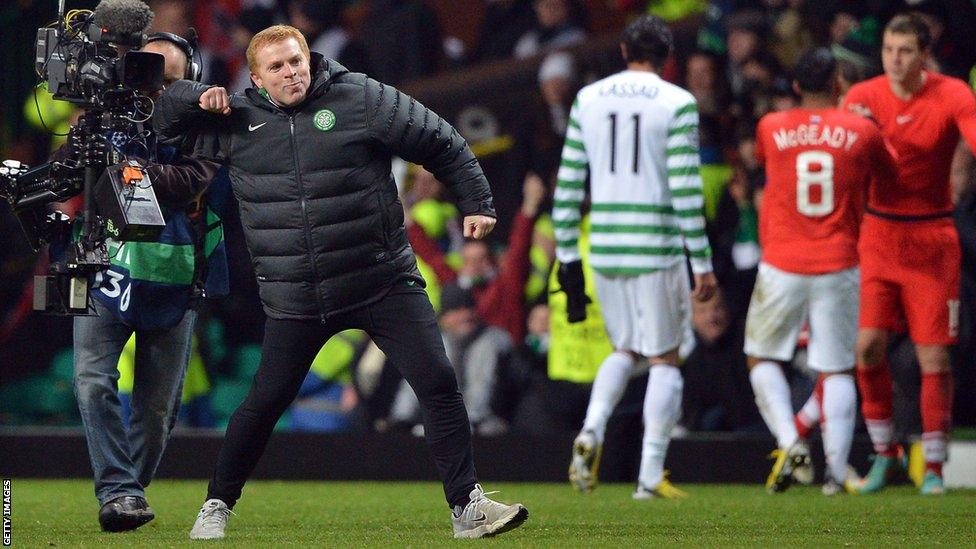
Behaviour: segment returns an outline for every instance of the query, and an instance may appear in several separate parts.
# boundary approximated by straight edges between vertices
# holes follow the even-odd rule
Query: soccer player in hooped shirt
[[[885,27],[882,46],[882,62],[885,74],[853,86],[845,97],[845,105],[853,111],[872,118],[896,152],[899,177],[882,180],[871,186],[859,245],[862,273],[862,293],[857,350],[857,378],[862,397],[862,410],[877,456],[859,491],[863,493],[877,492],[901,465],[893,439],[891,378],[885,356],[888,331],[896,331],[907,322],[908,332],[915,346],[922,376],[920,401],[926,469],[921,494],[944,494],[942,471],[950,427],[953,389],[948,348],[957,338],[960,274],[960,247],[951,216],[953,208],[949,178],[951,160],[961,134],[976,151],[976,98],[963,81],[923,70],[930,53],[931,35],[924,21],[913,15],[896,15]]]
[[[857,398],[854,375],[858,311],[859,281],[857,242],[864,201],[871,178],[895,178],[897,170],[879,130],[868,120],[837,108],[838,86],[836,62],[829,49],[817,48],[806,51],[796,63],[794,89],[802,98],[800,108],[765,115],[757,125],[756,158],[765,168],[767,179],[759,217],[760,243],[763,255],[747,316],[745,346],[750,379],[761,415],[777,440],[776,461],[765,485],[770,492],[785,490],[793,481],[812,482],[809,449],[798,436],[794,422],[789,388],[780,364],[792,359],[802,326],[810,318],[809,365],[823,377],[824,450],[827,460],[825,495],[855,490],[855,479],[848,477],[848,460],[856,415]]]
[[[697,133],[699,116],[692,94],[661,79],[656,73],[672,50],[672,32],[656,17],[641,16],[626,27],[620,45],[628,69],[583,88],[572,108],[556,188],[553,218],[556,230],[560,285],[567,293],[569,322],[585,319],[585,296],[578,244],[581,205],[586,195],[585,182],[588,172],[590,181],[591,212],[590,259],[607,330],[615,350],[603,362],[594,383],[583,429],[575,440],[569,474],[573,487],[586,492],[595,487],[600,450],[607,421],[631,377],[651,368],[645,397],[643,449],[635,499],[672,498],[685,496],[666,479],[663,464],[672,429],[679,416],[684,381],[678,367],[678,353],[692,297],[706,302],[716,289],[704,227]],[[690,292],[685,249],[690,252],[695,290]]]

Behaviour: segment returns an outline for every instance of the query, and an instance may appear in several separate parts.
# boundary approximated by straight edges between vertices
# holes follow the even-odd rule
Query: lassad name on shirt
[[[657,97],[660,89],[656,86],[650,86],[641,84],[625,83],[613,83],[600,88],[599,93],[600,96],[614,96],[624,98],[630,98],[643,97],[653,99]]]

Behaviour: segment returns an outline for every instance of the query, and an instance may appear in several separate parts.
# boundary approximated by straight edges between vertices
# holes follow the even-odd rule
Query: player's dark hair
[[[922,17],[913,13],[895,15],[886,25],[884,31],[899,34],[915,34],[919,48],[924,51],[930,47],[932,40],[931,31],[928,25]]]
[[[833,90],[836,80],[837,63],[831,51],[827,47],[810,48],[801,55],[794,69],[794,79],[802,92],[815,93],[827,93]]]
[[[661,68],[673,49],[673,35],[671,30],[663,20],[655,16],[649,15],[642,15],[627,25],[621,36],[621,42],[626,48],[625,62],[649,62],[656,68]]]
[[[847,84],[852,85],[868,79],[873,76],[868,68],[850,61],[844,60],[838,60],[838,70],[840,75]]]

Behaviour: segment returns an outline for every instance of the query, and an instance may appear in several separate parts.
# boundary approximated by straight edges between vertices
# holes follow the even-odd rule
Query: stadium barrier
[[[300,433],[275,433],[255,472],[255,478],[289,480],[431,481],[439,479],[423,439],[404,433],[355,433],[331,435]],[[766,458],[775,441],[762,434],[723,433],[697,433],[671,441],[666,466],[678,483],[763,483],[771,462]],[[85,478],[91,475],[83,433],[77,428],[0,427],[0,477],[61,478]],[[493,481],[518,482],[565,482],[573,433],[557,436],[504,436],[473,439],[479,477]],[[211,474],[223,435],[218,430],[178,430],[171,439],[158,472],[158,478],[205,479]],[[639,465],[641,432],[638,423],[611,422],[600,470],[601,482],[635,482]],[[976,441],[958,441],[950,443],[945,475],[947,487],[976,488]],[[850,463],[861,472],[867,471],[871,445],[865,434],[855,437]],[[818,483],[822,481],[823,455],[819,438],[814,437],[811,442]]]
[[[405,433],[356,433],[332,435],[275,432],[255,472],[255,478],[293,480],[434,480],[438,478],[424,440]],[[759,483],[764,481],[770,462],[766,459],[774,441],[765,435],[712,433],[691,435],[672,441],[666,465],[677,483]],[[91,475],[84,435],[76,428],[0,428],[0,474],[4,477],[61,478],[87,477]],[[473,439],[479,477],[494,481],[565,482],[573,434],[560,436],[504,436]],[[210,475],[218,453],[222,432],[183,430],[173,434],[158,472],[158,478],[206,478]],[[640,431],[628,428],[610,428],[601,466],[601,479],[606,482],[635,482],[640,458]],[[866,468],[870,445],[865,438],[858,438],[854,446],[851,462],[860,469]],[[814,461],[822,465],[823,459],[818,440],[813,442]]]

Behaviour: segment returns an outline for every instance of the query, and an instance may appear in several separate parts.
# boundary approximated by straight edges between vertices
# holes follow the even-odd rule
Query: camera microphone
[[[103,0],[95,7],[93,18],[95,26],[101,29],[102,35],[108,35],[113,38],[109,41],[130,45],[141,46],[142,36],[152,21],[154,15],[147,4],[140,0]]]

